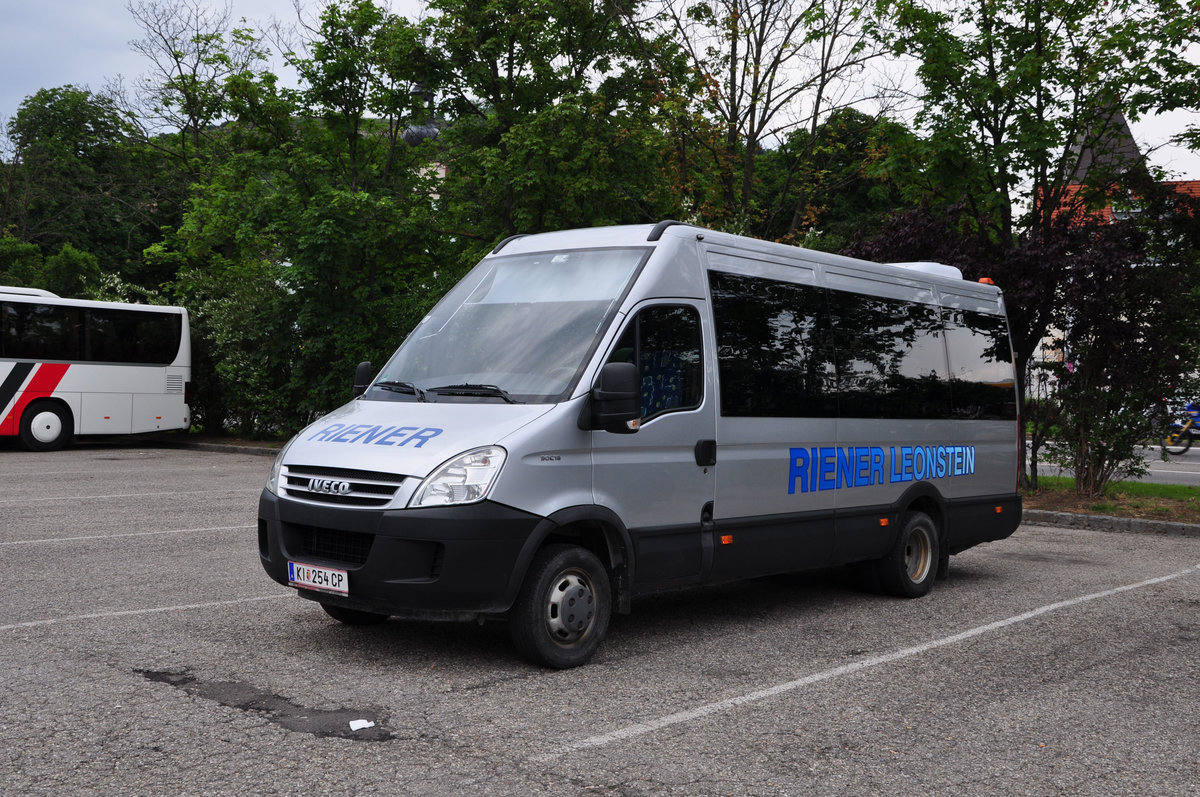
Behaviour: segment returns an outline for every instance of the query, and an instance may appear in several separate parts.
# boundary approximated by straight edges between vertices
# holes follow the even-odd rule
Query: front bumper
[[[543,518],[487,501],[472,505],[410,510],[371,510],[321,507],[281,498],[265,490],[260,497],[258,527],[260,561],[268,574],[277,582],[288,585],[287,562],[292,561],[341,569],[349,572],[349,597],[299,589],[301,596],[348,608],[396,616],[459,619],[507,611],[516,597],[528,558],[529,542]]]

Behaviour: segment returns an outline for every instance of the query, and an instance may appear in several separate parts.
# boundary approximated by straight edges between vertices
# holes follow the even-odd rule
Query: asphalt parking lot
[[[952,558],[950,578],[925,599],[905,601],[859,592],[841,570],[757,580],[639,601],[632,616],[615,618],[607,641],[591,664],[565,673],[537,669],[516,658],[502,624],[466,625],[392,621],[373,628],[343,627],[266,576],[257,560],[256,503],[270,458],[122,443],[38,455],[0,447],[0,735],[0,790],[6,794],[855,795],[914,793],[956,795],[1192,795],[1200,786],[1200,539],[1025,525],[1011,538]]]

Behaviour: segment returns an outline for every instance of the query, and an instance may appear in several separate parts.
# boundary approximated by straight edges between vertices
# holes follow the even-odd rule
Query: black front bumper
[[[288,561],[346,570],[349,575],[349,596],[299,589],[302,596],[348,608],[397,616],[458,619],[507,611],[515,598],[532,550],[530,541],[543,518],[490,502],[452,507],[389,511],[321,507],[284,499],[264,490],[259,501],[258,537],[261,564],[274,581],[288,585]]]

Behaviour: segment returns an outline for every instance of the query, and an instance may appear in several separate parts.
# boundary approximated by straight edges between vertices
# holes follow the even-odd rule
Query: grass
[[[1026,508],[1140,518],[1200,524],[1200,488],[1188,486],[1127,481],[1110,484],[1102,496],[1081,496],[1075,492],[1075,483],[1073,478],[1040,476],[1038,491],[1025,491],[1024,504]]]

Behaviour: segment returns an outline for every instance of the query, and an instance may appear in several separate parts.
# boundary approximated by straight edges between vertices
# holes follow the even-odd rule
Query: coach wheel
[[[611,611],[611,591],[607,570],[597,557],[586,549],[572,545],[552,545],[541,550],[535,557],[509,617],[511,638],[518,651],[531,663],[561,669],[575,667],[586,663],[594,653],[606,634]]]
[[[23,445],[30,451],[49,451],[61,449],[72,437],[72,424],[70,412],[60,404],[50,401],[34,401],[25,411],[21,419],[20,438]]]
[[[914,512],[905,516],[904,525],[891,551],[877,563],[880,584],[887,593],[901,597],[916,598],[928,593],[936,576],[939,560],[939,550],[936,524],[923,512]]]
[[[346,608],[325,603],[321,603],[322,608],[332,618],[346,625],[375,625],[383,622],[388,619],[388,615]]]

